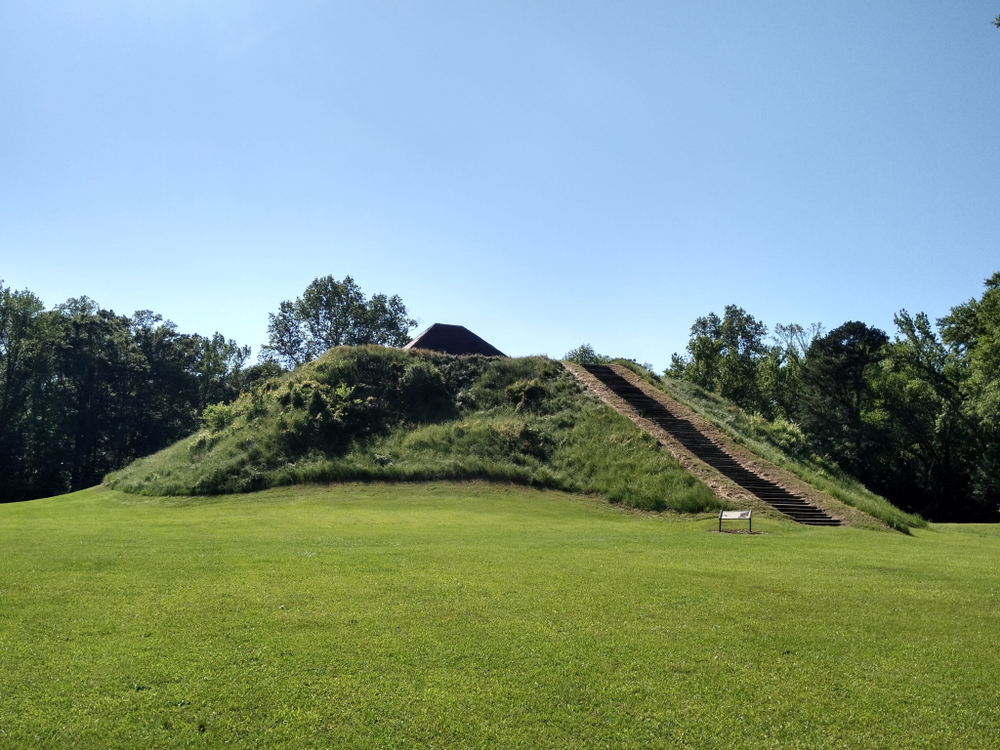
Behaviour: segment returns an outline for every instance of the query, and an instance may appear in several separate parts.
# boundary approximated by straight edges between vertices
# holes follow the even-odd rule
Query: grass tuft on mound
[[[924,528],[928,523],[917,515],[904,512],[879,495],[870,491],[862,484],[843,473],[836,465],[814,454],[798,426],[783,419],[769,421],[758,415],[752,415],[717,394],[709,392],[691,383],[657,375],[629,360],[614,360],[614,364],[618,364],[631,370],[655,387],[663,391],[721,429],[736,441],[764,459],[792,473],[821,491],[884,522],[891,528],[905,532],[912,528]]]
[[[205,413],[201,432],[107,477],[111,488],[142,495],[212,495],[254,491],[283,485],[355,481],[487,480],[602,495],[613,501],[638,509],[700,512],[729,506],[687,472],[651,437],[585,391],[559,363],[540,357],[509,359],[447,355],[370,346],[335,348],[316,361],[258,387],[232,404],[210,407]]]

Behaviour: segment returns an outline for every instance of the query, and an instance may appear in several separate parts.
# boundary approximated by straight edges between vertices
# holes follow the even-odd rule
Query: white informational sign
[[[720,520],[750,520],[752,511],[750,510],[741,510],[737,511],[720,511]]]
[[[722,522],[725,520],[747,520],[750,524],[750,530],[752,531],[752,510],[741,510],[729,511],[721,510],[719,516],[719,530],[721,533],[722,527]]]

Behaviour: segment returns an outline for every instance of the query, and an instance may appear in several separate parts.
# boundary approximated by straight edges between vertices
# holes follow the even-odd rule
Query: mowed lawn
[[[1000,532],[993,526],[947,526],[904,534],[802,527],[775,521],[754,521],[756,535],[711,533],[715,520],[633,513],[559,493],[471,484],[290,488],[221,499],[143,499],[104,490],[0,507],[0,747],[661,748],[986,748],[1000,745]]]

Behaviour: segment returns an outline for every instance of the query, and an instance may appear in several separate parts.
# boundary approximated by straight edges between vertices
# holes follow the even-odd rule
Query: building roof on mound
[[[403,347],[405,349],[423,349],[456,355],[477,354],[489,356],[506,356],[505,354],[463,326],[435,323]]]

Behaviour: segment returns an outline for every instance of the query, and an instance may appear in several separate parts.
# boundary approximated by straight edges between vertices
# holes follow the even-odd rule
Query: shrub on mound
[[[231,404],[213,406],[205,411],[201,432],[109,476],[106,483],[117,489],[148,495],[195,495],[253,491],[273,486],[307,482],[459,480],[482,479],[604,495],[612,501],[649,510],[703,511],[724,505],[705,485],[685,471],[656,441],[585,391],[559,363],[540,357],[509,359],[449,355],[370,346],[337,348],[289,374],[260,385]]]

